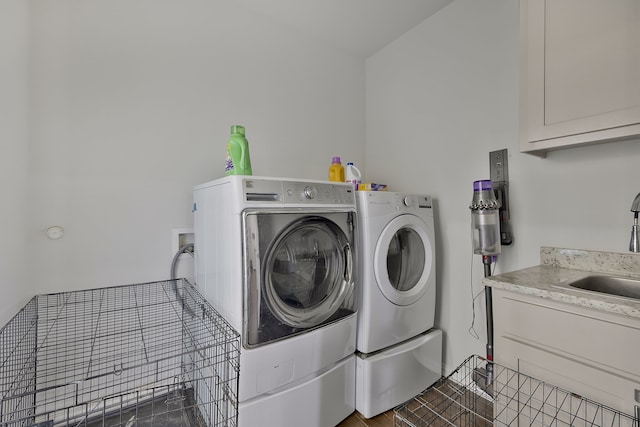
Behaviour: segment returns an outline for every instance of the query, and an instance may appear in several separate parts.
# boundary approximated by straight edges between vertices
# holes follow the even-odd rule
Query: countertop
[[[640,279],[640,254],[605,252],[586,250],[542,247],[540,251],[540,265],[484,278],[482,284],[495,288],[580,306],[596,310],[633,317],[640,319],[640,301],[628,298],[612,296],[595,292],[563,287],[563,283],[579,279],[593,274],[608,275]]]

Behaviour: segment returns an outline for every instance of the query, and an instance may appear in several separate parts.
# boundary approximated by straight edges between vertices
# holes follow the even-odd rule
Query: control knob
[[[303,194],[306,199],[313,199],[316,197],[317,193],[316,189],[311,186],[306,186],[303,191]]]

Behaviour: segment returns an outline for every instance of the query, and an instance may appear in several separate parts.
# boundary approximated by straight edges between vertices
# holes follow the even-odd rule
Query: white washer
[[[301,418],[312,427],[333,427],[355,410],[355,356],[356,322],[353,272],[354,258],[352,250],[355,236],[355,198],[353,188],[347,184],[316,181],[246,176],[231,176],[194,187],[194,219],[196,284],[208,300],[242,336],[238,393],[240,427],[269,426],[279,427],[298,426]]]
[[[358,264],[357,285],[358,313],[356,388],[356,409],[368,419],[417,395],[441,377],[442,351],[442,331],[434,329],[436,288],[435,255],[435,236],[431,196],[393,192],[363,192],[356,193],[358,217]]]

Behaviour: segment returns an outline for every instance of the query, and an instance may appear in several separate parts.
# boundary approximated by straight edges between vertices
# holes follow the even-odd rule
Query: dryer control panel
[[[407,207],[428,208],[432,208],[431,197],[426,195],[414,195],[416,194],[405,195],[401,193],[398,193],[398,196],[401,200],[398,201],[398,205],[402,205]]]
[[[393,206],[396,211],[413,211],[419,209],[428,209],[432,208],[432,199],[431,195],[397,192],[385,192],[358,192],[361,193],[365,193],[360,200],[378,211],[378,209],[373,206]]]

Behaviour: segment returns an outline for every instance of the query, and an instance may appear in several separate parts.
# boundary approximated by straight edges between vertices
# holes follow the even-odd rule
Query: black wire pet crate
[[[583,427],[640,427],[639,419],[585,398],[509,368],[493,363],[492,379],[488,380],[486,368],[487,360],[474,354],[468,358],[450,375],[442,378],[431,387],[415,398],[394,409],[394,427],[453,426],[459,427],[524,426],[558,427],[562,426]]]
[[[78,427],[101,426],[237,426],[237,395],[240,345],[239,336],[190,283],[181,279],[175,280],[35,296],[0,332],[0,427],[29,426],[74,426]]]

